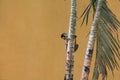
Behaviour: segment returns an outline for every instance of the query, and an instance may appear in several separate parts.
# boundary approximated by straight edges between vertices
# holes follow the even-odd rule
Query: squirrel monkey
[[[66,40],[66,48],[67,50],[68,43],[69,37],[68,39],[68,34],[66,33],[62,33],[61,36],[62,39]],[[77,44],[76,43],[76,35],[74,35],[75,41],[75,45],[74,52],[77,50],[79,45]]]

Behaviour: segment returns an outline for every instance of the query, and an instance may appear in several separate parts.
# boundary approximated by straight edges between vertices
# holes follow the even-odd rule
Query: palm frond
[[[119,53],[120,46],[118,38],[117,38],[114,36],[117,32],[120,26],[120,22],[119,21],[110,9],[108,8],[106,0],[105,0],[103,4],[102,5],[100,19],[100,23],[99,21],[98,26],[96,40],[97,45],[96,48],[96,58],[94,70],[93,76],[93,80],[99,79],[98,78],[100,73],[101,75],[102,73],[103,80],[107,77],[107,69],[111,71],[114,75],[114,69],[118,69],[119,67],[119,65],[116,59],[117,57],[120,61],[120,51]],[[90,0],[90,3],[89,4],[81,16],[82,17],[83,17],[82,25],[86,20],[86,25],[88,22],[88,20],[91,8],[94,8],[94,12],[93,15],[95,12],[96,8],[97,4],[96,4],[98,0]]]
[[[117,39],[119,39],[114,36],[115,34],[113,33],[117,32],[120,26],[120,22],[118,21],[116,17],[108,7],[107,8],[106,2],[106,0],[103,4],[101,13],[100,18],[100,22],[98,23],[97,36],[96,35],[97,39],[96,37],[97,40],[96,55],[95,68],[94,69],[93,80],[95,80],[99,78],[97,77],[99,74],[103,74],[102,75],[103,80],[105,79],[106,76],[107,78],[107,69],[109,69],[114,75],[114,69],[118,69],[119,67],[119,65],[116,59],[117,57],[120,61],[120,55],[119,51],[120,47],[119,43]],[[95,72],[96,73],[95,69],[96,71],[97,69],[98,73],[96,76]]]
[[[80,18],[83,17],[83,20],[81,25],[83,25],[83,24],[86,20],[86,24],[88,24],[88,20],[91,8],[93,7],[97,0],[91,0],[89,4],[84,11],[80,17]]]
[[[99,72],[100,75],[101,73],[104,79],[107,75],[107,71],[106,67],[107,68],[112,71],[113,75],[114,73],[114,69],[118,69],[119,66],[118,63],[116,59],[117,58],[115,57],[120,58],[119,49],[119,45],[115,38],[114,38],[112,33],[111,32],[109,28],[105,28],[109,26],[106,26],[101,20],[101,22],[98,27],[97,36],[97,41],[96,56],[96,61],[95,66],[98,66],[97,69]],[[93,75],[93,78],[97,76],[96,75]],[[95,70],[94,73],[95,74]],[[93,80],[95,80],[94,78]]]
[[[110,10],[106,4],[106,1],[103,3],[101,17],[103,21],[104,19],[104,23],[105,21],[111,28],[113,30],[117,31],[119,26],[120,26],[120,23],[117,19],[115,15],[116,14],[113,14],[111,10]]]

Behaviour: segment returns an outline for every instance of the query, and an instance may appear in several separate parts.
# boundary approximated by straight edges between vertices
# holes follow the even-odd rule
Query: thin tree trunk
[[[76,38],[75,40],[76,36],[76,0],[71,0],[71,12],[70,17],[69,30],[68,35],[67,48],[66,62],[66,71],[65,75],[64,80],[73,80],[73,75],[74,61],[74,54],[76,42]]]
[[[99,18],[101,11],[102,4],[104,0],[98,0],[97,6],[94,18],[92,24],[91,31],[90,29],[90,34],[89,38],[86,52],[85,57],[84,64],[82,72],[81,80],[88,80],[89,73],[90,71],[90,67],[91,65],[93,52],[95,40],[97,28],[97,24],[99,23]]]

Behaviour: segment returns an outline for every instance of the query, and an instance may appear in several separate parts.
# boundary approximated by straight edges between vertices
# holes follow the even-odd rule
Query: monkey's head
[[[62,33],[61,36],[62,39],[67,40],[68,38],[68,34],[66,33]]]

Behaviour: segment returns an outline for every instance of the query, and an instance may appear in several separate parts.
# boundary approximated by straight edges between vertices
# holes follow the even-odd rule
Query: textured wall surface
[[[19,0],[0,0],[0,80],[63,80],[64,75],[65,71],[65,59],[66,53],[64,47],[65,42],[61,39],[60,38],[60,34],[63,32],[67,32],[67,30],[69,23],[69,22],[70,0]],[[83,63],[84,55],[87,43],[87,36],[91,23],[91,17],[89,25],[84,25],[84,27],[80,27],[81,20],[77,20],[77,36],[78,34],[77,41],[80,46],[79,50],[76,52],[75,57],[75,77],[74,75],[75,80],[79,80],[81,73]],[[109,0],[109,5],[114,12],[117,16],[120,21],[120,11],[119,7],[120,3],[119,0]],[[89,1],[90,0],[80,0],[77,4],[78,14],[77,12],[78,17],[81,15],[86,6]],[[115,71],[114,79],[111,75],[108,76],[108,80],[117,80],[119,79],[120,71]],[[91,74],[90,77],[91,79]]]

